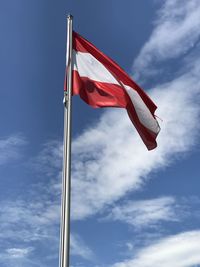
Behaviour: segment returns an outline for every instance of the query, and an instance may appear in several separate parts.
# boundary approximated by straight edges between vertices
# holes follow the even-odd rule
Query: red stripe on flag
[[[86,77],[80,77],[77,71],[73,71],[73,95],[80,95],[83,100],[88,104],[95,108],[104,107],[119,107],[126,108],[128,95],[126,93],[119,85],[115,84],[100,82],[95,81],[90,79]]]

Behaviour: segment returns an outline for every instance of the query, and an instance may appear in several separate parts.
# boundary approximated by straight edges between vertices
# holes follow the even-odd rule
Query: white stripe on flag
[[[119,84],[112,74],[105,68],[103,64],[96,59],[92,54],[88,53],[80,52],[73,50],[74,70],[77,70],[80,76],[82,77],[86,77],[92,80],[99,82],[111,83],[120,85]]]
[[[158,133],[160,129],[160,128],[157,121],[155,120],[150,111],[143,101],[142,99],[137,92],[138,91],[133,90],[131,87],[124,85],[124,87],[126,91],[129,96],[134,107],[138,117],[141,123],[147,128],[154,132],[154,133]]]

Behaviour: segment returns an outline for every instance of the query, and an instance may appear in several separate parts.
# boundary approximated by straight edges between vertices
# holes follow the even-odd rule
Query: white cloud
[[[27,143],[27,142],[24,137],[23,137],[19,135],[13,135],[8,137],[0,139],[0,165],[6,164],[8,162],[12,160],[17,160],[22,157],[21,148],[24,147]]]
[[[155,226],[161,222],[166,221],[179,221],[179,214],[176,209],[176,202],[175,198],[171,197],[161,197],[155,199],[135,201],[130,201],[126,202],[122,205],[118,205],[114,207],[111,211],[109,209],[109,214],[106,218],[113,220],[117,220],[128,223],[136,228],[152,227]]]
[[[88,129],[73,141],[72,182],[72,219],[81,219],[101,211],[108,206],[124,196],[129,191],[136,190],[140,187],[150,178],[149,173],[173,163],[175,159],[192,148],[195,143],[199,132],[198,119],[200,109],[198,103],[200,87],[200,83],[198,75],[200,66],[197,60],[188,60],[186,64],[190,66],[190,71],[183,74],[169,83],[161,85],[150,92],[159,107],[158,113],[163,118],[162,129],[158,139],[158,148],[154,151],[148,152],[131,124],[125,111],[121,110],[116,110],[106,111],[98,122]],[[49,142],[37,158],[36,162],[42,160],[43,172],[47,165],[47,173],[49,174],[48,165],[56,159],[50,172],[57,172],[61,161],[62,149],[62,144],[59,142]],[[59,210],[59,202],[54,208],[46,206],[42,207],[43,216],[35,216],[34,220],[43,221],[48,221],[48,217],[58,218]],[[59,195],[60,189],[60,185],[57,180],[45,187],[46,193],[53,192]],[[47,210],[52,212],[47,214]],[[56,213],[50,214],[55,210]]]
[[[158,115],[164,120],[161,124],[161,132],[158,138],[158,148],[154,151],[148,152],[133,127],[124,110],[114,109],[105,111],[98,122],[87,129],[73,141],[72,184],[72,218],[78,220],[102,211],[108,206],[115,203],[129,192],[139,188],[151,178],[150,173],[174,163],[175,159],[191,149],[196,142],[199,131],[199,115],[200,109],[199,104],[200,82],[199,78],[200,66],[196,56],[192,60],[188,58],[183,67],[179,76],[165,84],[158,85],[156,89],[152,89],[150,93],[153,99],[158,106]],[[159,12],[157,21],[152,35],[141,51],[135,63],[139,74],[142,69],[144,74],[148,74],[149,66],[155,70],[154,62],[176,57],[181,55],[190,49],[200,36],[197,27],[197,17],[199,13],[199,6],[196,1],[167,0]],[[2,240],[24,242],[44,242],[58,245],[59,233],[58,229],[60,212],[59,203],[54,197],[49,197],[52,192],[58,196],[60,191],[60,183],[56,181],[45,186],[44,195],[34,197],[32,201],[18,200],[14,202],[2,202],[0,214],[0,236]],[[159,267],[171,266],[176,267],[188,267],[199,263],[199,252],[196,241],[200,236],[199,231],[185,233],[172,237],[161,239],[152,245],[140,250],[134,258],[115,265],[117,267],[141,266],[146,267],[150,266]],[[173,213],[171,206],[174,200],[166,197],[149,210],[144,208],[145,203],[141,201],[137,203],[138,207],[134,210],[137,220],[137,226],[167,220],[172,217]],[[58,173],[61,166],[62,147],[60,142],[50,142],[45,144],[44,148],[31,165],[48,175]],[[12,137],[0,141],[1,154],[0,159],[0,165],[8,161],[19,157],[19,147],[25,144],[25,139],[17,137]],[[92,259],[93,254],[90,248],[76,235],[72,235],[71,239],[72,247],[72,253],[87,259]],[[124,218],[120,218],[116,208],[114,214],[117,219],[122,219],[132,224],[129,211],[123,207],[123,214]],[[20,251],[15,247],[6,252],[20,255]],[[152,254],[158,248],[162,253],[154,253],[152,258],[147,256]],[[127,246],[132,252],[132,243],[128,242]],[[161,258],[162,264],[168,261],[168,265],[160,265]],[[54,253],[58,248],[52,245]],[[187,262],[183,262],[185,254]]]
[[[184,221],[185,225],[192,220],[193,221],[198,222],[200,218],[200,213],[198,212],[200,203],[200,199],[196,196],[186,197],[165,196],[152,199],[138,200],[130,200],[123,202],[118,203],[112,207],[109,208],[106,212],[108,215],[103,218],[103,220],[122,221],[120,222],[126,223],[132,226],[135,230],[139,230],[140,235],[144,232],[146,237],[150,234],[152,240],[152,233],[143,231],[149,228],[157,228],[157,229],[156,236],[154,232],[154,239],[158,238],[157,234],[159,234],[158,230],[166,229],[166,225],[162,226],[164,222],[179,223]]]
[[[1,248],[0,259],[1,266],[9,267],[13,267],[13,266],[18,267],[22,267],[31,266],[29,267],[37,266],[41,266],[41,262],[40,264],[37,260],[31,260],[32,254],[34,252],[34,248],[32,247],[12,247],[2,250]]]
[[[9,258],[22,258],[26,257],[34,250],[33,247],[28,247],[26,248],[12,248],[6,249],[6,252]]]
[[[177,267],[193,267],[196,265],[200,264],[200,248],[199,243],[200,235],[200,231],[192,231],[188,232],[181,233],[176,235],[161,239],[155,243],[152,244],[139,250],[133,258],[114,264],[113,267],[130,267],[134,266],[141,267],[166,267],[170,266]]]
[[[0,213],[0,238],[3,240],[17,240],[20,242],[27,242],[45,240],[52,240],[58,239],[57,234],[58,229],[57,230],[56,225],[58,228],[59,223],[60,208],[58,204],[51,201],[42,197],[37,197],[39,198],[35,198],[31,201],[20,200],[4,202],[0,203],[1,208]]]
[[[0,211],[0,237],[3,242],[0,248],[15,244],[25,245],[30,244],[31,246],[23,248],[13,247],[5,249],[5,253],[0,254],[0,260],[13,259],[31,259],[32,255],[30,255],[33,250],[37,248],[38,244],[44,247],[48,247],[46,251],[48,254],[51,253],[51,258],[58,258],[59,233],[60,213],[60,206],[57,199],[52,199],[52,195],[45,191],[45,197],[43,194],[34,196],[33,192],[29,192],[33,195],[31,201],[19,200],[0,203],[1,208]],[[94,258],[94,254],[90,248],[84,242],[79,235],[73,233],[70,238],[71,242],[71,255],[77,255],[87,260],[91,260]],[[44,259],[49,260],[48,256]],[[5,241],[5,246],[3,244]]]
[[[62,146],[61,142],[54,140],[53,141],[45,142],[47,143],[43,144],[42,148],[39,154],[35,157],[30,160],[29,163],[30,166],[35,168],[38,172],[43,173],[48,176],[53,176],[58,170],[59,168],[61,171],[62,165]]]
[[[199,28],[200,6],[198,0],[165,0],[161,8],[158,12],[158,17],[155,23],[154,29],[148,41],[144,45],[134,63],[133,69],[134,77],[138,79],[139,74],[145,75],[153,73],[157,73],[160,69],[156,69],[155,65],[157,62],[183,55],[189,50],[193,47],[198,40],[200,36]]]
[[[198,61],[195,61],[189,72],[185,73],[168,83],[158,86],[159,89],[151,90],[150,94],[157,104],[159,108],[158,113],[163,120],[161,124],[161,131],[158,138],[158,147],[155,151],[148,152],[135,131],[124,110],[118,110],[106,111],[98,122],[73,141],[72,184],[73,188],[72,193],[72,215],[74,219],[81,219],[97,212],[119,199],[129,192],[137,189],[150,178],[149,173],[172,164],[177,157],[190,150],[196,142],[199,131],[199,126],[198,121],[200,109],[199,104],[200,81],[196,70],[200,67]]]
[[[196,142],[199,130],[198,122],[198,118],[200,110],[198,103],[199,99],[200,83],[198,75],[200,67],[199,62],[192,58],[192,60],[187,59],[187,65],[191,69],[184,73],[177,78],[168,83],[158,86],[159,89],[154,89],[149,92],[159,107],[158,114],[163,120],[161,124],[161,131],[158,138],[158,148],[154,151],[148,152],[135,131],[125,111],[113,109],[105,112],[97,123],[88,128],[79,136],[73,140],[72,183],[72,219],[81,219],[98,212],[122,197],[128,192],[132,190],[136,190],[147,181],[149,173],[158,169],[169,165],[178,157],[191,149]],[[62,143],[53,141],[46,144],[44,148],[35,160],[36,166],[40,165],[41,171],[48,174],[58,172],[61,163],[62,151]],[[57,180],[45,189],[60,193],[60,184]],[[48,165],[53,165],[50,169]]]
[[[161,131],[158,138],[158,148],[154,151],[148,152],[135,131],[125,111],[124,110],[114,109],[104,112],[99,121],[94,124],[73,140],[72,148],[73,152],[72,169],[72,218],[77,220],[95,214],[126,195],[130,191],[136,190],[142,186],[150,177],[150,173],[173,163],[175,159],[191,149],[197,141],[199,130],[198,118],[200,110],[198,102],[199,101],[200,83],[199,77],[200,65],[196,57],[192,58],[188,57],[178,77],[172,80],[167,83],[158,85],[156,89],[152,89],[149,93],[159,108],[157,113],[163,120],[161,124]],[[158,46],[161,55],[167,57],[176,56],[181,53],[182,41],[188,34],[191,23],[196,30],[196,13],[200,9],[196,5],[197,1],[188,1],[182,6],[182,1],[178,0],[174,1],[166,0],[159,12],[159,17],[149,42],[146,43],[143,50],[148,51],[148,55],[142,51],[138,58],[137,60],[141,65],[144,58],[153,57]],[[36,167],[50,176],[61,167],[62,145],[58,142],[48,142],[35,161]],[[163,38],[168,36],[168,31],[164,30],[169,27],[175,29],[172,32],[174,38],[168,39],[168,42],[163,42]],[[60,184],[56,182],[51,186],[58,192],[60,188]],[[180,47],[179,52],[175,52],[171,47]],[[192,31],[191,38],[195,39],[196,31]],[[157,37],[156,42],[152,44],[154,37],[155,33]],[[159,38],[159,31],[163,32],[162,38]],[[176,31],[181,32],[180,36],[176,36]],[[192,20],[191,14],[195,15]],[[184,28],[181,26],[183,21]],[[190,47],[185,44],[185,47]]]
[[[200,82],[199,78],[200,66],[197,55],[199,50],[197,48],[193,56],[189,54],[185,59],[177,77],[164,84],[158,84],[156,88],[150,90],[149,94],[158,106],[158,116],[162,118],[161,127],[161,131],[158,137],[158,148],[154,151],[148,152],[135,132],[124,110],[110,110],[105,112],[97,123],[84,131],[80,136],[73,141],[72,184],[72,215],[73,219],[81,219],[103,210],[106,207],[124,196],[129,192],[140,188],[150,177],[150,173],[173,163],[175,159],[191,149],[196,144],[199,131],[199,119],[200,109],[199,104]],[[152,70],[155,65],[153,61],[156,54],[159,54],[159,60],[167,59],[178,56],[191,48],[191,43],[193,43],[199,38],[198,21],[200,11],[200,7],[197,0],[188,1],[174,0],[166,0],[159,11],[155,27],[149,41],[144,46],[136,61],[138,70],[142,69],[145,75],[148,71],[144,67],[150,66]]]
[[[133,251],[134,247],[134,245],[130,242],[128,242],[125,244],[127,248],[129,251]]]
[[[72,255],[76,255],[88,260],[90,260],[94,259],[94,253],[92,251],[77,234],[72,234],[70,237],[71,253]]]

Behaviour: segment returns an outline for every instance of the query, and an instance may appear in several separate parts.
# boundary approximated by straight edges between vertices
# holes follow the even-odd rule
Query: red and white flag
[[[104,107],[118,107],[126,109],[131,120],[149,151],[157,146],[156,139],[160,129],[159,125],[155,117],[154,113],[157,107],[147,95],[127,74],[123,69],[112,60],[100,51],[92,44],[81,36],[75,32],[73,32],[73,56],[72,91],[73,95],[79,95],[86,103],[95,108]]]

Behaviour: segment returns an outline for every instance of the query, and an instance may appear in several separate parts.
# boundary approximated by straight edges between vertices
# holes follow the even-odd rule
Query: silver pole
[[[63,99],[64,107],[64,129],[63,152],[63,166],[62,187],[62,197],[61,212],[60,235],[60,244],[59,267],[69,267],[70,257],[70,204],[71,182],[71,109],[72,105],[71,101],[72,91],[72,30],[73,18],[70,14],[67,17],[67,47],[66,66],[67,74],[66,72],[67,78],[66,82],[67,87],[67,91],[64,92],[64,101]]]

